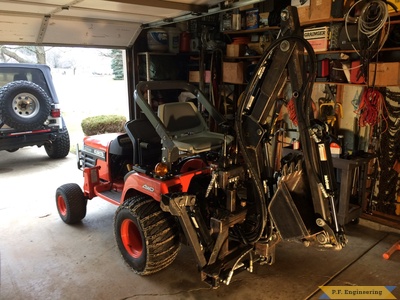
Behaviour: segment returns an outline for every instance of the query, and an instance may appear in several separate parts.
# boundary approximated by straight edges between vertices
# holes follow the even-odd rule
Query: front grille
[[[82,166],[85,168],[90,168],[95,166],[97,161],[97,158],[89,154],[82,151],[81,150],[81,154],[80,158],[82,162]]]

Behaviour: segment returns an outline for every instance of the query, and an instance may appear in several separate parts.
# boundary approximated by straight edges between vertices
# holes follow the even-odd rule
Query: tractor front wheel
[[[56,191],[56,204],[58,212],[61,218],[65,223],[70,224],[74,224],[79,222],[85,217],[86,213],[87,200],[84,196],[83,192],[79,185],[74,183],[70,183],[60,186]]]
[[[169,214],[162,211],[159,202],[145,195],[139,195],[134,197],[130,198],[120,205],[115,214],[114,221],[114,232],[117,244],[122,256],[128,265],[132,268],[135,273],[142,275],[148,275],[159,271],[171,264],[174,260],[180,248],[178,228],[174,218]]]

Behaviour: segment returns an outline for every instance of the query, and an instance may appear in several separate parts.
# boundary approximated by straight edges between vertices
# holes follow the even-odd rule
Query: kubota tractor
[[[336,214],[338,202],[328,136],[323,125],[313,119],[310,95],[316,72],[316,59],[312,48],[302,37],[295,8],[289,7],[282,12],[281,37],[275,41],[265,53],[239,102],[234,121],[230,123],[217,111],[198,88],[184,82],[140,82],[135,90],[135,101],[145,117],[127,122],[125,134],[109,134],[85,137],[83,149],[79,150],[79,168],[83,169],[84,179],[83,191],[77,184],[64,184],[56,190],[57,207],[62,220],[67,223],[76,223],[85,217],[87,200],[97,196],[117,205],[114,220],[115,239],[125,261],[137,273],[143,275],[154,273],[166,267],[174,261],[181,244],[186,244],[192,249],[201,273],[201,279],[216,288],[222,283],[229,284],[234,273],[243,270],[252,271],[253,263],[270,264],[274,262],[276,244],[281,240],[299,241],[308,246],[339,250],[347,243],[342,224],[338,224]],[[284,102],[279,96],[286,84],[290,84],[292,97],[294,98],[302,151],[282,158],[280,169],[275,168],[276,122]],[[167,89],[189,92],[195,96],[196,102],[173,102],[160,105],[156,113],[149,104],[145,92]],[[211,131],[203,115],[207,111],[207,121],[212,120],[217,130]]]

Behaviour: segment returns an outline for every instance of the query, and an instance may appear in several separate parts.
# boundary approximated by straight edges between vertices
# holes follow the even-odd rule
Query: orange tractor
[[[143,118],[126,122],[126,134],[109,134],[87,137],[78,155],[79,165],[84,175],[83,191],[78,184],[66,184],[59,187],[56,193],[57,208],[63,221],[69,224],[78,222],[85,217],[87,200],[98,197],[117,205],[114,220],[115,239],[123,258],[136,273],[143,275],[159,271],[173,262],[182,244],[188,245],[193,251],[203,280],[213,287],[230,283],[232,276],[241,270],[252,271],[254,262],[266,265],[275,262],[275,245],[282,240],[300,241],[308,246],[339,250],[347,243],[342,224],[338,223],[336,215],[338,199],[327,134],[322,126],[312,118],[310,94],[315,75],[315,56],[312,48],[303,38],[299,30],[297,11],[289,6],[282,14],[282,34],[264,54],[238,105],[234,120],[229,122],[219,113],[198,88],[184,82],[139,82],[135,92],[135,102],[143,113]],[[284,157],[279,171],[274,168],[273,148],[275,126],[281,107],[285,104],[277,98],[289,78],[295,103],[302,153]],[[194,95],[195,102],[173,102],[160,105],[156,113],[146,99],[145,91],[166,90],[186,91]],[[211,119],[217,130],[209,131]],[[308,52],[305,60],[304,49]]]

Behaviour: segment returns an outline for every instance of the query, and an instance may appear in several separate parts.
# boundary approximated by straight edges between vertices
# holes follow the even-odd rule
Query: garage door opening
[[[61,112],[69,131],[72,149],[77,143],[81,143],[84,135],[81,126],[82,120],[88,117],[103,115],[119,115],[129,119],[129,112],[127,80],[125,62],[125,50],[100,48],[56,47],[30,46],[0,46],[0,62],[5,63],[27,62],[32,63],[42,63],[50,66],[54,84],[60,102]]]

